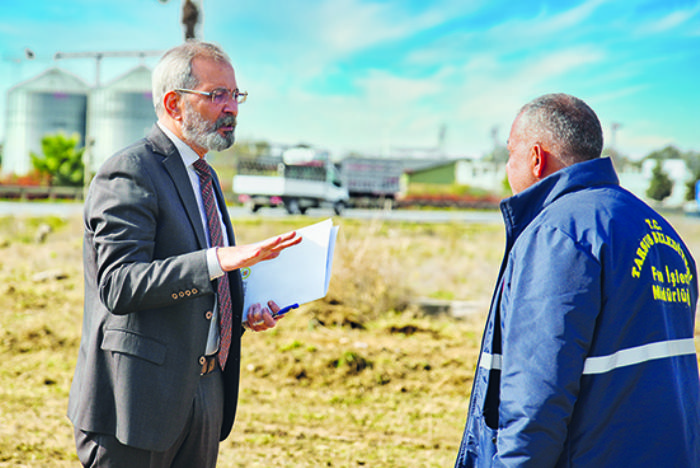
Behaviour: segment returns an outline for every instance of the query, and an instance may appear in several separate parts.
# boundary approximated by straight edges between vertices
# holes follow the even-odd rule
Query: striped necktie
[[[221,224],[213,189],[211,169],[205,160],[200,158],[193,165],[199,177],[202,196],[205,208],[211,247],[224,246]],[[218,355],[218,359],[221,369],[224,370],[231,342],[232,328],[232,307],[228,273],[224,273],[217,281],[217,288],[219,323],[220,337],[220,347]]]

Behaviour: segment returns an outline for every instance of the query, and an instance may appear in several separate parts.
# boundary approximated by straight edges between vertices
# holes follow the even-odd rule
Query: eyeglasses
[[[210,92],[206,92],[197,90],[178,88],[173,90],[176,92],[195,94],[209,97],[214,104],[221,105],[225,103],[230,97],[239,104],[243,103],[247,100],[248,92],[242,92],[237,89],[231,90],[224,88],[217,88]]]

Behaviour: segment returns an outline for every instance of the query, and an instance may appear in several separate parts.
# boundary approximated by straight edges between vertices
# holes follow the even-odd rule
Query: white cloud
[[[316,21],[319,43],[335,53],[342,53],[360,51],[368,47],[388,41],[402,38],[422,30],[439,24],[444,20],[444,16],[436,11],[430,11],[424,14],[412,15],[400,9],[396,5],[364,2],[360,0],[326,0],[317,13]]]
[[[674,11],[661,18],[657,19],[641,24],[637,29],[637,33],[643,35],[651,35],[665,32],[676,29],[693,19],[700,11],[700,6],[695,7],[690,9]]]
[[[261,126],[271,129],[271,138],[279,142],[290,143],[305,141],[328,147],[342,154],[351,150],[361,150],[373,153],[379,153],[393,146],[417,145],[422,146],[435,144],[439,117],[425,112],[425,105],[421,103],[434,89],[434,85],[426,80],[414,80],[391,75],[381,71],[375,71],[357,82],[360,92],[353,95],[322,96],[305,92],[298,92],[284,97],[277,101],[266,99],[256,107],[256,113],[249,113],[246,108],[241,111],[242,128]]]
[[[480,156],[491,148],[491,128],[498,126],[500,139],[505,141],[511,122],[520,106],[537,95],[555,91],[571,91],[560,86],[569,77],[584,69],[593,67],[606,57],[604,52],[589,46],[580,46],[546,53],[514,62],[484,51],[460,65],[448,63],[429,76],[415,79],[399,75],[387,70],[373,70],[355,79],[356,93],[351,96],[321,96],[299,91],[286,95],[277,94],[273,100],[265,99],[267,111],[297,116],[278,123],[277,135],[322,143],[334,141],[346,151],[353,149],[370,149],[374,153],[393,146],[430,146],[436,143],[439,126],[446,123],[450,152]],[[268,90],[261,90],[262,94],[276,94],[275,87],[268,84]],[[271,125],[269,118],[264,125]]]
[[[571,9],[555,14],[550,14],[547,9],[542,9],[535,17],[506,19],[489,31],[490,38],[501,43],[505,43],[518,48],[530,45],[539,44],[543,41],[550,44],[553,38],[563,34],[561,39],[582,33],[590,27],[587,22],[601,5],[605,4],[607,0],[590,0]]]
[[[463,79],[461,85],[449,92],[453,105],[451,119],[460,123],[461,127],[471,127],[473,133],[469,136],[482,145],[490,145],[490,130],[496,125],[499,129],[499,137],[503,142],[507,137],[511,122],[520,107],[528,101],[541,94],[552,92],[574,92],[565,85],[570,82],[570,78],[583,68],[590,67],[602,60],[603,53],[588,46],[557,51],[519,62],[499,61],[487,54],[476,57],[465,65],[461,72]],[[469,145],[465,138],[462,144]]]
[[[589,0],[573,8],[554,15],[540,15],[537,21],[524,25],[529,29],[533,29],[537,35],[551,37],[551,35],[563,31],[569,31],[582,25],[593,15],[600,6],[605,4],[608,0]]]
[[[595,94],[594,98],[596,103],[605,103],[617,101],[640,93],[648,89],[650,85],[641,83],[635,85],[624,87],[611,89],[608,91]]]

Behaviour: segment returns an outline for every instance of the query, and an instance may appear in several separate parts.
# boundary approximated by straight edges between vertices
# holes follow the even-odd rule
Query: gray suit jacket
[[[84,207],[84,253],[85,298],[82,335],[78,359],[70,394],[68,415],[75,427],[84,431],[111,434],[126,445],[149,450],[162,451],[170,447],[186,424],[200,376],[200,357],[204,354],[216,287],[209,277],[206,260],[206,238],[199,211],[184,164],[174,145],[156,125],[149,136],[118,153],[105,162],[92,182]],[[225,373],[225,405],[221,441],[228,435],[232,427],[237,404],[240,356],[241,319],[242,293],[240,274],[236,271],[229,274],[233,304],[233,338]],[[221,209],[229,239],[233,245],[234,236],[227,210]],[[214,184],[220,207],[225,207],[218,180]]]

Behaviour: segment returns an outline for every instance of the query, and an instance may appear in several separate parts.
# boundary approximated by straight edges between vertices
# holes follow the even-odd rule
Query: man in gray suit
[[[92,182],[84,207],[84,259],[85,297],[82,338],[67,413],[74,426],[78,456],[85,467],[215,467],[219,442],[230,434],[237,406],[243,303],[240,269],[277,256],[282,250],[302,240],[293,232],[255,244],[235,246],[233,231],[216,174],[203,161],[208,150],[220,151],[233,145],[238,106],[247,96],[238,90],[234,70],[227,55],[216,45],[191,41],[166,52],[153,72],[153,95],[158,121],[148,136],[121,151],[104,163]],[[275,326],[278,307],[273,301],[250,307],[245,325],[257,332]]]

